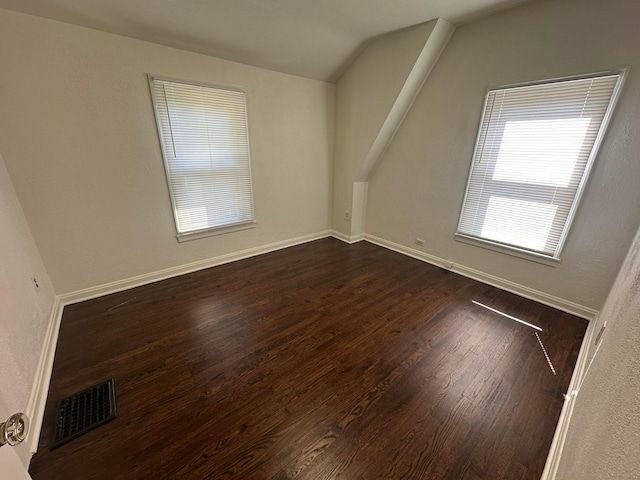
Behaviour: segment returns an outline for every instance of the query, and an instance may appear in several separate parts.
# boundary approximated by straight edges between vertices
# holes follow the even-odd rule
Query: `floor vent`
[[[60,400],[57,404],[53,445],[49,448],[54,449],[115,418],[116,416],[115,391],[114,379],[104,382]]]

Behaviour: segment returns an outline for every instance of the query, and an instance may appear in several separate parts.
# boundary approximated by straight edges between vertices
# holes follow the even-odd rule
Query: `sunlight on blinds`
[[[578,118],[574,119],[561,119],[506,122],[503,138],[501,142],[495,170],[493,180],[567,187],[575,170],[591,118]]]
[[[241,91],[195,85],[152,78],[151,82],[158,125],[173,204],[178,233],[185,234],[213,228],[252,222],[254,218],[245,94]]]
[[[517,245],[534,250],[542,250],[546,245],[558,206],[520,200],[498,197],[490,197],[487,211],[481,233],[482,237],[512,245]]]
[[[458,229],[457,235],[525,250],[554,258],[558,257],[581,191],[593,160],[622,78],[622,73],[617,73],[569,80],[565,80],[490,90],[487,94]]]

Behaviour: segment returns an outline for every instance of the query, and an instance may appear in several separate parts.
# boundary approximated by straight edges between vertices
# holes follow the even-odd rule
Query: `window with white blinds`
[[[190,84],[150,77],[150,82],[176,224],[179,237],[209,230],[254,223],[254,215],[245,95],[243,91]]]
[[[623,75],[618,73],[490,90],[487,95],[459,224],[457,236],[511,248],[551,258],[558,258],[582,190],[619,90]]]

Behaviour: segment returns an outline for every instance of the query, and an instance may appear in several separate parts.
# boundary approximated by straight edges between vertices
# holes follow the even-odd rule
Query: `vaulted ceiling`
[[[526,0],[26,0],[0,0],[0,7],[170,46],[315,79],[334,81],[370,40],[380,35],[441,17],[455,24],[459,24]]]

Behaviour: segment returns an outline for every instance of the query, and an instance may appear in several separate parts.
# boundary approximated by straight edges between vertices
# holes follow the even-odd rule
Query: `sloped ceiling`
[[[114,33],[314,79],[335,81],[346,67],[374,37],[441,17],[456,25],[527,0],[0,0],[0,7],[21,12]]]

